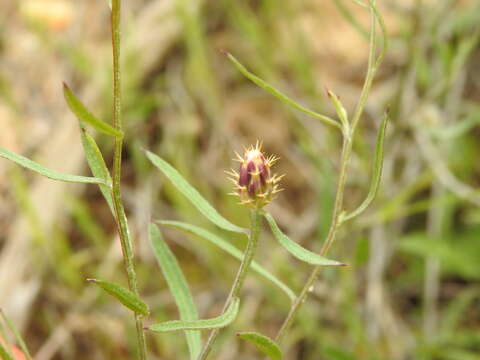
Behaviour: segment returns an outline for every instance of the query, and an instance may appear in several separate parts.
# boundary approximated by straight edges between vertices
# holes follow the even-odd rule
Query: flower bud
[[[266,158],[261,150],[261,145],[257,142],[256,146],[246,149],[243,157],[237,154],[237,161],[241,162],[239,173],[233,170],[229,173],[232,177],[231,179],[235,184],[237,192],[233,194],[240,197],[241,203],[258,209],[263,207],[269,203],[277,192],[282,191],[278,187],[278,182],[283,176],[271,175],[271,167],[278,159],[273,156]]]

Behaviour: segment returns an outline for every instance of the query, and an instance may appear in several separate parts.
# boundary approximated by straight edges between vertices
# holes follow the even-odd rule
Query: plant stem
[[[251,223],[249,239],[245,253],[238,271],[228,297],[223,308],[222,313],[227,309],[233,299],[239,296],[241,290],[245,279],[256,252],[260,230],[261,220],[261,210],[256,209],[251,211]],[[220,329],[212,330],[206,343],[201,353],[198,358],[198,360],[205,360],[212,349],[212,347],[218,336]]]
[[[122,202],[120,185],[121,179],[122,150],[123,144],[123,137],[115,137],[113,169],[112,182],[113,182],[112,191],[113,202],[118,230],[120,239],[129,288],[135,295],[139,295],[137,287],[137,279],[134,265],[132,240],[129,233],[127,220]],[[116,129],[122,131],[121,110],[121,73],[119,60],[120,58],[120,29],[121,7],[121,0],[112,0],[111,24],[113,59],[113,124]],[[135,319],[138,343],[139,359],[146,360],[146,344],[142,317],[140,314],[134,313]]]
[[[347,171],[352,145],[350,137],[344,135],[341,159],[341,165],[336,195],[332,217],[332,221],[325,241],[320,252],[320,256],[325,256],[333,243],[335,239],[339,224],[340,215],[342,211],[344,193]],[[288,314],[276,336],[275,339],[277,341],[281,340],[288,330],[295,316],[304,302],[311,288],[317,279],[322,266],[315,266],[310,275],[302,290],[293,303]]]
[[[341,216],[343,209],[343,205],[344,191],[346,182],[348,165],[351,153],[354,133],[365,107],[366,103],[376,71],[383,58],[385,48],[385,44],[379,57],[376,60],[376,21],[379,20],[383,24],[376,11],[374,0],[370,0],[371,19],[370,42],[370,46],[368,62],[368,69],[359,100],[356,107],[352,118],[350,131],[344,127],[342,134],[343,138],[342,152],[340,162],[340,169],[333,212],[332,216],[332,220],[327,237],[320,251],[320,256],[326,256],[336,238],[337,231],[341,224]],[[307,296],[318,277],[322,266],[315,266],[309,276],[302,290],[293,303],[287,316],[277,334],[275,340],[280,341],[287,332],[300,308],[305,301]]]

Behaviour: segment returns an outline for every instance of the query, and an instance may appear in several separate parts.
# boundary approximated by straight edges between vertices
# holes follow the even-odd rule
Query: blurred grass
[[[346,269],[328,269],[315,288],[285,342],[286,359],[320,360],[375,359],[476,360],[480,352],[479,275],[480,234],[479,185],[478,101],[480,97],[478,1],[389,1],[379,2],[386,19],[392,46],[376,80],[356,142],[346,202],[351,210],[367,192],[375,136],[384,108],[390,105],[392,122],[386,142],[385,170],[379,197],[370,210],[343,230],[331,256],[351,265]],[[145,159],[139,148],[148,148],[168,160],[230,220],[245,227],[249,213],[237,205],[223,171],[232,167],[233,152],[261,138],[267,152],[281,156],[277,171],[286,174],[283,193],[270,209],[285,232],[311,250],[319,250],[329,225],[340,145],[338,135],[303,114],[293,112],[244,79],[217,51],[225,48],[244,62],[249,68],[307,106],[334,116],[334,109],[326,100],[324,86],[332,89],[352,111],[366,70],[367,43],[357,27],[366,28],[368,18],[362,9],[349,1],[250,1],[125,1],[124,36],[124,91],[127,140],[125,151],[124,191],[136,245],[140,288],[157,321],[178,318],[173,301],[145,240],[148,218],[179,219],[210,229],[241,248],[243,240],[212,227]],[[124,309],[82,281],[91,275],[125,283],[115,228],[96,188],[71,186],[51,223],[42,223],[42,204],[32,204],[34,177],[1,163],[0,168],[0,251],[25,236],[29,250],[16,256],[28,263],[28,271],[12,288],[0,289],[0,306],[19,324],[31,349],[41,359],[127,359],[135,354],[134,330]],[[34,154],[48,147],[59,122],[75,121],[64,115],[60,78],[68,78],[76,88],[85,88],[93,110],[104,119],[110,119],[110,55],[108,12],[103,1],[78,3],[67,0],[32,0],[0,3],[0,122],[0,146],[14,145],[19,153]],[[166,238],[186,274],[202,317],[218,315],[238,264],[212,246],[175,231],[166,231]],[[217,359],[251,359],[259,355],[231,335],[238,330],[255,330],[273,336],[290,306],[278,290],[251,276],[248,280],[239,320],[220,338]],[[265,230],[257,260],[298,291],[310,269],[288,256]],[[184,359],[188,351],[184,339],[174,334],[148,336],[153,359]],[[42,2],[46,13],[51,1],[67,4],[63,27],[59,31],[51,17],[25,10],[31,2]],[[148,15],[155,18],[158,34],[136,33]],[[165,42],[165,49],[150,54],[151,43],[138,41],[143,37]],[[26,234],[10,231],[14,220],[27,222]],[[0,270],[0,279],[15,276],[15,263]],[[107,155],[111,149],[108,139],[99,134],[98,140]],[[69,148],[54,160],[60,165],[69,159]]]

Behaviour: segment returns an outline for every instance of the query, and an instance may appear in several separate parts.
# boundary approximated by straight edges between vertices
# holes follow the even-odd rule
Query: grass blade
[[[116,129],[107,123],[96,118],[81,102],[64,82],[63,87],[64,96],[68,106],[72,112],[77,118],[81,123],[88,124],[97,130],[111,136],[118,137],[123,137],[123,132]]]
[[[92,282],[99,286],[108,293],[114,297],[120,302],[128,308],[137,313],[144,316],[148,316],[150,312],[148,306],[131,291],[117,284],[112,283],[96,279],[87,279],[87,281]]]
[[[379,132],[377,136],[377,140],[373,166],[372,173],[372,178],[370,188],[367,196],[364,201],[360,204],[358,208],[346,215],[341,218],[341,221],[347,221],[357,216],[367,209],[368,207],[373,201],[377,195],[381,178],[383,166],[384,150],[384,146],[386,129],[388,121],[388,115],[386,112],[380,126]]]
[[[268,212],[263,214],[267,221],[275,237],[284,248],[292,255],[298,259],[305,262],[309,263],[313,265],[332,266],[344,266],[345,264],[332,260],[328,259],[310,251],[302,247],[293,241],[281,231],[272,216]]]
[[[22,349],[23,352],[28,360],[32,360],[32,357],[25,342],[22,337],[20,333],[16,327],[13,323],[6,315],[2,309],[0,309],[0,315],[11,331],[15,337],[17,344],[19,344]]]
[[[185,321],[179,320],[169,321],[158,324],[151,325],[146,329],[158,332],[167,332],[183,330],[203,330],[221,328],[227,326],[233,322],[238,314],[239,308],[240,303],[239,298],[234,298],[233,300],[225,312],[221,315],[217,317],[212,318],[203,320],[199,320]]]
[[[198,313],[191,293],[188,284],[178,263],[174,255],[164,240],[158,227],[154,224],[150,224],[149,229],[149,235],[151,244],[156,258],[173,296],[180,314],[180,318],[185,321],[193,321],[198,320]],[[190,359],[195,360],[201,351],[201,337],[199,331],[185,331],[186,338],[190,353]]]
[[[108,204],[112,214],[115,214],[113,203],[111,188],[112,186],[112,179],[101,152],[93,137],[86,132],[85,129],[81,128],[81,140],[82,144],[89,167],[91,171],[94,176],[105,180],[108,185],[99,184],[100,189],[104,197]]]
[[[274,96],[288,105],[302,112],[327,124],[338,128],[342,131],[342,127],[340,123],[334,120],[329,117],[308,109],[287,96],[265,81],[254,74],[247,70],[245,66],[240,63],[231,53],[225,52],[225,54],[227,57],[242,74],[248,79],[260,87],[269,92]]]
[[[280,348],[273,340],[268,337],[258,333],[254,332],[241,332],[236,335],[242,339],[250,342],[256,346],[259,351],[266,355],[273,360],[280,360],[283,356],[282,352]]]
[[[243,257],[243,253],[238,249],[220,237],[206,230],[194,225],[176,221],[158,221],[161,225],[173,227],[198,236],[210,242],[231,255],[241,261]],[[279,288],[293,301],[296,297],[293,291],[284,283],[256,262],[252,261],[251,268],[260,275],[274,284]]]
[[[103,185],[107,185],[104,179],[93,177],[89,177],[66,174],[62,173],[46,168],[39,164],[27,158],[15,153],[9,151],[5,149],[0,148],[0,157],[2,157],[12,161],[23,167],[38,173],[48,178],[59,181],[81,183],[87,183]]]
[[[234,225],[218,213],[216,209],[205,200],[196,189],[189,184],[178,171],[165,161],[158,156],[146,150],[146,154],[148,158],[157,168],[161,170],[164,174],[181,193],[189,199],[194,206],[208,219],[213,223],[223,229],[234,232],[243,233],[247,233],[246,229]]]

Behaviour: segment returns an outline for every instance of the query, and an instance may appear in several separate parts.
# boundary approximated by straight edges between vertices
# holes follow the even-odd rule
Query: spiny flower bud
[[[239,173],[233,170],[227,173],[233,177],[229,178],[234,182],[237,192],[232,194],[240,197],[241,203],[258,209],[263,207],[268,204],[281,189],[278,188],[278,183],[283,176],[271,175],[271,166],[279,159],[274,156],[265,157],[261,150],[261,145],[257,142],[256,146],[246,149],[243,157],[237,153],[237,161],[241,162]]]

